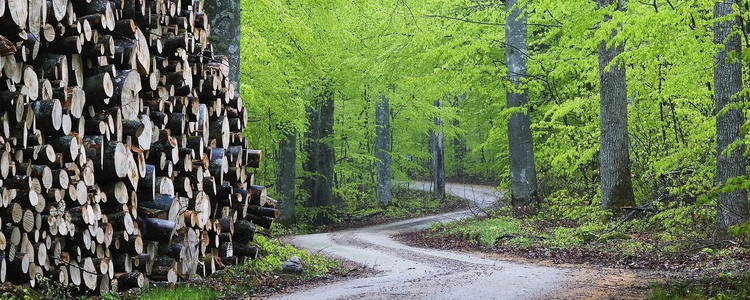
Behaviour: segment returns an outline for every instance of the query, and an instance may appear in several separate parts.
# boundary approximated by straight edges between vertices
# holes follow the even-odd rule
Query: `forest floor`
[[[345,280],[319,280],[314,283],[285,288],[282,292],[260,296],[264,298],[293,299],[390,299],[394,298],[415,299],[647,299],[651,282],[664,280],[655,272],[641,269],[604,267],[599,264],[569,264],[548,260],[531,259],[473,248],[469,245],[461,247],[458,241],[441,241],[413,233],[429,228],[435,224],[453,221],[480,214],[494,204],[501,195],[491,187],[472,185],[450,184],[445,188],[452,194],[471,200],[472,205],[459,211],[383,224],[315,234],[287,237],[287,241],[296,246],[341,259],[358,266],[357,275]],[[416,183],[410,188],[429,189],[425,183]],[[440,249],[442,244],[453,245],[451,249]]]

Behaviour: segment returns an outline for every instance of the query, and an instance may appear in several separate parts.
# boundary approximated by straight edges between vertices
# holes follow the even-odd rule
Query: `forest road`
[[[461,219],[495,203],[502,194],[487,186],[446,184],[446,192],[471,200],[472,206],[465,210],[368,227],[335,232],[295,236],[285,240],[296,246],[354,262],[377,271],[373,276],[338,281],[320,286],[305,287],[287,294],[275,295],[274,299],[504,299],[642,299],[646,297],[647,282],[628,270],[554,265],[549,263],[531,262],[506,257],[418,248],[405,245],[390,237],[399,233],[427,228],[433,224]],[[415,182],[410,188],[429,189],[429,183]]]

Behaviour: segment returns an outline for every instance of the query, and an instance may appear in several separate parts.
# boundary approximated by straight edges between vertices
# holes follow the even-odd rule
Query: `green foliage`
[[[255,259],[247,260],[244,264],[223,269],[204,279],[213,283],[212,288],[216,289],[223,298],[244,298],[259,290],[271,289],[283,282],[299,282],[334,272],[346,272],[347,270],[339,265],[337,261],[322,256],[318,254],[298,249],[274,239],[259,235],[255,235],[254,242],[259,250],[259,256]],[[300,257],[305,271],[301,275],[282,274],[281,269],[281,264],[293,256]]]
[[[750,222],[749,222],[738,225],[734,226],[733,226],[729,228],[729,233],[736,237],[745,237],[746,239],[750,239]]]
[[[11,292],[5,292],[0,295],[0,299],[20,299],[24,300],[41,299],[72,299],[79,291],[77,287],[69,286],[64,286],[58,282],[38,275],[36,279],[37,286],[33,288],[26,286],[15,286],[15,289]]]
[[[450,207],[462,208],[465,207],[465,200],[449,195],[445,197],[436,197],[429,192],[412,190],[402,187],[398,187],[394,189],[394,199],[390,205],[382,209],[384,217],[398,218],[416,215],[428,214],[438,212]]]
[[[735,273],[728,273],[724,272],[714,276],[704,276],[696,281],[682,281],[666,286],[661,285],[654,288],[650,299],[656,300],[687,299],[710,299],[714,300],[743,299],[747,299],[747,295],[750,294],[750,273],[745,272]]]
[[[498,240],[507,237],[512,237],[526,232],[519,221],[508,217],[501,217],[497,218],[490,218],[479,220],[471,220],[459,221],[451,225],[446,232],[449,234],[457,234],[463,236],[469,240],[475,241],[489,247],[494,246]]]
[[[269,239],[263,236],[257,235],[254,240],[260,251],[259,259],[250,260],[242,267],[237,268],[236,272],[251,274],[257,274],[268,273],[281,274],[280,268],[282,263],[293,256],[299,257],[303,263],[305,270],[303,275],[308,277],[321,276],[338,267],[337,261],[306,251],[298,249],[286,244],[284,244],[275,239]]]
[[[593,0],[525,0],[529,29],[528,72],[523,85],[529,90],[530,104],[522,109],[531,115],[537,167],[543,205],[536,219],[516,220],[503,217],[464,222],[449,229],[491,247],[503,235],[520,236],[502,241],[527,246],[538,244],[564,249],[588,246],[603,246],[626,254],[682,251],[697,239],[705,238],[714,224],[716,199],[719,193],[750,188],[749,178],[737,178],[718,188],[714,182],[716,129],[713,96],[713,69],[718,48],[713,42],[713,0],[627,1],[627,10],[597,9]],[[336,155],[334,192],[340,207],[298,209],[298,219],[305,223],[320,218],[347,218],[378,213],[395,216],[432,210],[436,201],[415,202],[398,197],[386,209],[375,204],[374,99],[383,94],[391,99],[393,178],[400,181],[430,176],[429,130],[444,131],[446,138],[447,177],[464,176],[500,183],[500,188],[509,186],[507,119],[512,111],[505,107],[506,78],[504,32],[505,8],[501,1],[447,0],[412,1],[390,0],[369,1],[319,0],[289,1],[243,1],[242,94],[252,114],[250,144],[264,151],[264,165],[256,176],[258,184],[272,184],[275,180],[275,152],[283,129],[296,128],[301,137],[307,126],[305,106],[324,79],[331,82],[335,99],[335,122],[332,140]],[[618,33],[610,43],[624,43],[625,50],[615,61],[626,65],[631,168],[637,204],[648,209],[618,226],[619,216],[599,209],[599,120],[599,87],[597,49],[616,29]],[[729,229],[736,237],[750,237],[750,222]],[[663,299],[695,297],[690,293],[664,292]],[[744,46],[743,53],[731,54],[750,61],[750,48]],[[738,11],[745,21],[750,19],[750,10],[745,7]],[[263,269],[283,258],[278,257],[256,267]],[[698,293],[723,298],[736,294]],[[443,100],[444,108],[436,109],[433,100]],[[443,126],[435,126],[435,118],[442,120]],[[749,84],[741,95],[750,95]],[[749,133],[750,121],[742,130]],[[305,149],[298,149],[301,161]]]
[[[300,226],[304,226],[304,224],[320,224],[319,220],[330,220],[330,223],[335,223],[339,222],[338,218],[334,212],[334,208],[327,206],[322,207],[304,207],[300,208],[295,212],[295,216]],[[307,227],[302,227],[301,229],[305,229]]]
[[[158,287],[151,287],[144,290],[140,297],[143,299],[166,300],[202,300],[215,299],[219,297],[219,292],[204,287],[193,285],[189,285],[185,286],[181,285],[174,288]]]
[[[297,214],[299,221],[290,228],[285,228],[277,231],[282,232],[273,233],[272,236],[283,234],[290,232],[311,232],[317,229],[310,225],[317,216],[324,215],[334,219],[339,223],[367,219],[371,217],[381,217],[391,219],[395,219],[434,213],[448,210],[452,210],[466,207],[466,200],[448,194],[446,197],[436,197],[427,191],[412,190],[402,186],[395,186],[393,192],[393,198],[390,204],[384,207],[379,203],[371,201],[364,201],[356,204],[346,210],[340,211],[335,215],[331,208],[311,207],[306,207],[300,208]]]
[[[258,184],[271,185],[275,180],[275,154],[282,131],[293,127],[302,135],[307,126],[305,107],[324,80],[332,85],[335,102],[335,124],[331,143],[335,150],[335,209],[298,209],[300,221],[377,212],[375,203],[374,100],[383,94],[391,100],[393,179],[425,178],[430,175],[429,130],[445,132],[447,177],[464,176],[500,183],[501,188],[508,186],[507,121],[512,111],[505,107],[506,78],[504,32],[505,7],[502,2],[462,0],[399,1],[395,0],[367,1],[247,1],[243,2],[242,94],[251,112],[253,133],[247,133],[252,146],[264,150],[264,165],[256,175]],[[731,188],[746,188],[747,180],[715,189],[715,116],[712,90],[714,58],[718,48],[713,42],[713,1],[691,0],[628,2],[627,10],[597,9],[591,0],[544,0],[527,2],[529,47],[528,72],[523,84],[529,91],[530,105],[521,109],[531,115],[537,168],[544,205],[543,218],[565,225],[558,233],[563,247],[586,241],[587,230],[595,236],[603,232],[596,224],[609,224],[614,216],[599,210],[599,122],[599,87],[597,49],[616,29],[618,33],[610,43],[624,43],[625,51],[615,60],[626,65],[631,165],[637,205],[651,204],[658,213],[628,225],[642,229],[660,230],[662,240],[673,241],[683,236],[679,229],[711,226],[714,213],[712,197]],[[389,214],[399,214],[399,204],[385,210]],[[443,101],[441,109],[433,107],[433,100]],[[298,149],[300,160],[304,159],[304,149]],[[745,226],[732,231],[748,233]],[[750,57],[747,47],[740,56]],[[750,10],[744,9],[740,13],[746,17]],[[299,176],[316,176],[298,171]],[[603,23],[605,15],[613,19]],[[439,118],[443,125],[434,125]]]

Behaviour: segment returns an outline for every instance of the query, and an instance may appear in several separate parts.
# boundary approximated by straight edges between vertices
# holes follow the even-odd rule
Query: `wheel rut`
[[[564,267],[532,263],[517,262],[502,258],[479,254],[471,254],[407,246],[393,239],[393,235],[405,232],[424,229],[434,224],[452,221],[468,217],[482,211],[495,203],[503,195],[491,187],[453,184],[448,184],[445,189],[450,193],[470,200],[471,206],[465,210],[456,212],[343,231],[295,236],[287,239],[295,246],[353,262],[376,271],[372,276],[339,281],[317,287],[305,287],[287,294],[273,295],[272,299],[583,299],[610,299],[610,293],[601,291],[612,288],[612,282],[629,283],[636,277],[622,270],[590,269],[575,267]],[[418,182],[409,187],[417,189],[429,189],[429,184]]]

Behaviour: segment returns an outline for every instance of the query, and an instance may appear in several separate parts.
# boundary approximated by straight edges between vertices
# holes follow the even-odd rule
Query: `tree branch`
[[[497,26],[505,26],[505,23],[488,22],[482,21],[477,21],[468,19],[449,16],[439,15],[425,15],[425,17],[430,18],[439,18],[452,20],[482,25]],[[562,25],[550,24],[545,24],[527,23],[526,26],[549,27],[558,27],[556,28],[562,27]]]

